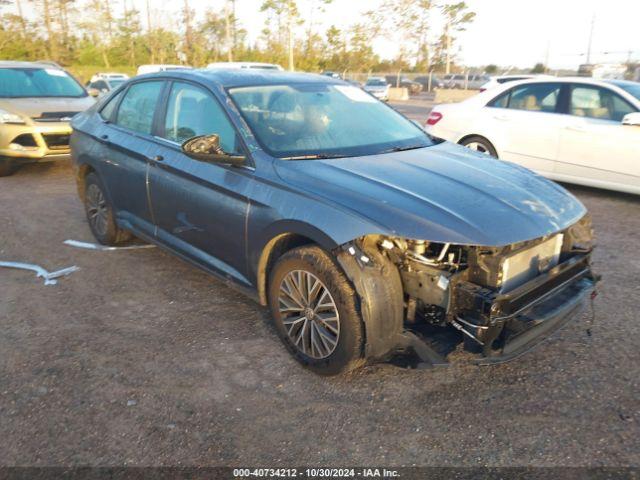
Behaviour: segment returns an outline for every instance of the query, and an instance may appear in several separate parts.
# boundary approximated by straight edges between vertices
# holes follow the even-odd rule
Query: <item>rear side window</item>
[[[100,111],[100,115],[103,119],[108,120],[112,120],[115,109],[119,101],[123,94],[123,92],[119,92],[119,93],[109,100],[106,104]]]
[[[488,105],[492,107],[551,113],[556,112],[561,86],[560,84],[548,83],[536,83],[515,87],[492,100]]]
[[[571,93],[569,113],[572,115],[590,118],[620,122],[625,115],[635,111],[633,107],[623,99],[615,93],[607,89],[595,86],[587,85],[573,85],[571,89]]]
[[[527,77],[508,77],[506,78],[498,78],[497,81],[500,85],[501,84],[514,81],[522,80],[526,78]]]
[[[120,126],[127,128],[140,133],[150,134],[152,130],[153,120],[159,96],[163,86],[164,81],[151,81],[134,84],[128,89],[119,107],[115,123]]]

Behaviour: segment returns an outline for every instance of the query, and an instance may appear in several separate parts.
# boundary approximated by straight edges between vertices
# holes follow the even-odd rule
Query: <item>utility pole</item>
[[[289,18],[288,44],[289,66],[289,71],[294,71],[294,62],[293,39],[293,32],[291,16]]]
[[[237,45],[237,27],[236,6],[236,0],[231,0],[232,8],[232,13],[233,23],[232,27],[233,31],[233,46],[234,52]]]
[[[27,36],[26,22],[23,13],[21,4],[21,0],[16,0],[17,11],[18,13],[23,38]]]
[[[550,40],[548,40],[545,54],[545,59],[544,63],[545,71],[544,73],[547,73],[549,69],[550,46]]]
[[[193,45],[192,28],[192,24],[191,11],[188,0],[184,0],[184,13],[185,33],[184,44],[185,62],[189,64],[193,63],[193,53],[192,49]]]
[[[289,61],[288,63],[289,71],[294,71],[294,56],[293,33],[293,9],[291,4],[288,4],[287,7],[288,35],[288,53]]]
[[[592,18],[590,31],[586,59],[586,64],[590,64],[591,62],[591,53],[593,34],[594,30],[595,18],[595,11],[592,17]]]
[[[146,10],[147,24],[148,32],[151,32],[152,28],[151,21],[151,17],[149,0],[146,0]]]
[[[227,51],[228,61],[231,62],[233,61],[233,51],[231,27],[231,14],[229,6],[229,0],[225,0],[225,28]]]
[[[449,27],[449,23],[448,20],[445,26],[445,30],[446,52],[446,61],[445,72],[446,74],[450,74],[450,59],[451,39]]]

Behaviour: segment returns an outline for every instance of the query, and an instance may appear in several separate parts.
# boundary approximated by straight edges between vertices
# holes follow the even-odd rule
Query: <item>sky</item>
[[[640,60],[640,0],[465,0],[471,9],[477,13],[476,19],[459,38],[460,57],[465,65],[474,66],[493,64],[525,68],[547,60],[551,69],[574,68],[585,61],[592,20],[595,16],[591,62],[615,62],[626,61],[630,49],[633,59]],[[314,21],[320,31],[333,24],[341,29],[362,20],[362,13],[377,6],[382,0],[334,0],[322,15],[316,14]],[[264,17],[259,11],[262,0],[236,0],[236,11],[240,21],[252,40],[258,37],[263,27]],[[154,22],[174,22],[177,27],[178,12],[184,3],[180,0],[149,0]],[[382,58],[390,58],[398,54],[398,42],[391,38],[379,38],[374,43],[374,49]],[[189,0],[191,7],[200,13],[209,8],[223,8],[224,0]],[[301,14],[307,18],[311,0],[298,0]],[[130,0],[144,13],[146,0]],[[434,30],[440,30],[440,22],[434,17]]]

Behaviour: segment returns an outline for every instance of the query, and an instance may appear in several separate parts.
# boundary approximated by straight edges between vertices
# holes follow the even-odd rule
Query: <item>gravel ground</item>
[[[106,252],[84,251],[61,244],[67,238],[93,242],[75,189],[69,164],[28,166],[12,177],[0,179],[0,259],[38,263],[50,270],[78,264],[81,270],[49,287],[29,272],[0,268],[0,465],[288,465],[341,466],[345,465],[566,466],[640,466],[640,369],[638,303],[640,296],[640,257],[637,252],[640,229],[640,198],[615,193],[569,187],[591,210],[599,241],[595,266],[604,278],[593,321],[589,312],[524,357],[507,364],[488,367],[461,365],[435,370],[409,370],[390,365],[375,365],[344,378],[321,378],[304,370],[288,356],[271,328],[267,311],[209,276],[158,249]]]

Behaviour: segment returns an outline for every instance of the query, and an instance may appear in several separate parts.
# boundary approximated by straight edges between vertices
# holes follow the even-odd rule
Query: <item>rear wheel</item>
[[[364,333],[361,317],[356,304],[356,294],[344,274],[337,266],[328,254],[318,247],[308,246],[294,249],[281,257],[271,271],[269,285],[269,302],[276,329],[282,341],[293,356],[303,365],[319,374],[334,375],[352,370],[364,364],[362,356]]]
[[[8,176],[13,174],[14,172],[18,170],[19,166],[15,164],[13,160],[5,158],[0,159],[0,177]]]
[[[94,173],[89,173],[85,179],[85,189],[84,200],[85,210],[90,228],[94,236],[101,244],[110,245],[117,245],[131,240],[132,236],[130,233],[118,227],[115,221],[115,216],[114,211],[105,194],[104,186],[100,178]]]
[[[478,152],[491,156],[495,158],[498,158],[497,152],[493,146],[486,138],[479,136],[471,136],[461,141],[460,144]]]

